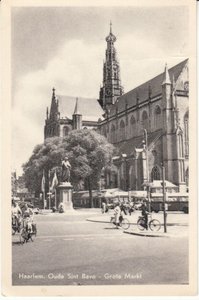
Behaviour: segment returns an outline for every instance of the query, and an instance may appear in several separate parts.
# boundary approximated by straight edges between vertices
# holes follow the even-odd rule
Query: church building
[[[107,138],[118,150],[118,155],[112,159],[116,167],[113,172],[106,174],[106,188],[118,187],[124,190],[138,190],[143,189],[143,183],[149,182],[162,179],[162,165],[165,165],[165,179],[178,186],[180,191],[186,191],[188,186],[189,174],[189,132],[188,128],[189,120],[189,78],[188,59],[170,68],[166,65],[162,73],[144,83],[125,94],[121,84],[120,69],[115,46],[116,38],[112,31],[112,26],[110,26],[110,32],[106,39],[107,45],[103,67],[103,80],[98,99],[75,98],[71,97],[55,95],[55,88],[53,91],[50,112],[47,111],[44,132],[44,137],[60,136],[63,137],[70,131],[75,129],[88,128],[95,129]]]
[[[114,162],[117,167],[117,172],[111,173],[107,175],[107,187],[115,187],[115,184],[123,190],[138,190],[143,189],[143,183],[149,182],[162,179],[162,165],[165,165],[165,179],[179,186],[179,191],[186,191],[188,185],[189,171],[188,161],[189,155],[189,135],[188,131],[189,113],[189,84],[188,59],[169,69],[165,66],[164,72],[146,82],[130,91],[124,94],[121,86],[119,65],[116,56],[116,51],[114,45],[116,38],[110,29],[110,34],[106,39],[107,43],[106,58],[104,63],[103,78],[103,86],[100,90],[99,97],[99,102],[104,111],[104,119],[100,122],[98,127],[101,134],[107,137],[108,141],[114,145],[119,151],[119,155],[114,158]]]

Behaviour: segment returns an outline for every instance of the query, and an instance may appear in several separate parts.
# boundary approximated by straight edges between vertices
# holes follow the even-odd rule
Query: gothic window
[[[136,120],[134,116],[132,114],[130,121],[130,133],[131,137],[134,136],[135,136],[136,128]]]
[[[121,120],[120,125],[120,140],[124,140],[125,138],[125,124],[123,120]]]
[[[160,171],[158,166],[155,166],[152,170],[151,175],[152,181],[155,180],[160,180]]]
[[[185,157],[188,157],[189,155],[189,116],[188,112],[187,112],[184,117],[184,133],[185,149]]]
[[[144,129],[148,129],[148,115],[146,111],[143,111],[142,116],[142,121],[143,127]]]
[[[163,127],[161,125],[161,111],[160,106],[157,105],[155,109],[154,120],[154,127],[155,129]]]
[[[116,142],[116,132],[115,127],[112,123],[111,130],[111,135],[110,140],[112,143]]]
[[[64,126],[63,129],[63,136],[67,136],[69,132],[69,127],[68,126]]]

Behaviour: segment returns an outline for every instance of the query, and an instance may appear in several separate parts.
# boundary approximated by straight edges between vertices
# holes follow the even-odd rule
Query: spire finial
[[[55,88],[53,86],[52,92],[53,90],[53,95],[51,96],[55,97]]]
[[[110,21],[110,34],[112,34],[112,21]]]

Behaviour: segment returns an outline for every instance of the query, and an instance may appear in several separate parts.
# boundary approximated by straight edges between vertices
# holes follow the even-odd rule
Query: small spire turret
[[[168,70],[167,64],[166,62],[165,69],[163,76],[163,80],[162,85],[169,84],[171,84],[171,82]]]

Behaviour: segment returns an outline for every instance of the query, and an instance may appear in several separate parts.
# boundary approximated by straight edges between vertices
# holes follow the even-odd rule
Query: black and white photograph
[[[194,1],[152,1],[109,1],[105,3],[96,1],[49,1],[11,1],[9,15],[3,24],[9,19],[9,64],[7,70],[10,80],[3,98],[7,103],[2,111],[5,146],[3,150],[2,177],[7,178],[7,184],[3,185],[5,214],[2,216],[9,228],[5,238],[9,257],[3,249],[3,257],[7,256],[8,262],[5,273],[9,283],[2,283],[6,295],[56,296],[99,295],[111,296],[124,295],[166,295],[187,296],[196,294],[196,264],[197,222],[195,153],[193,149],[196,142],[196,95],[195,90],[196,80],[195,19],[196,9]]]

